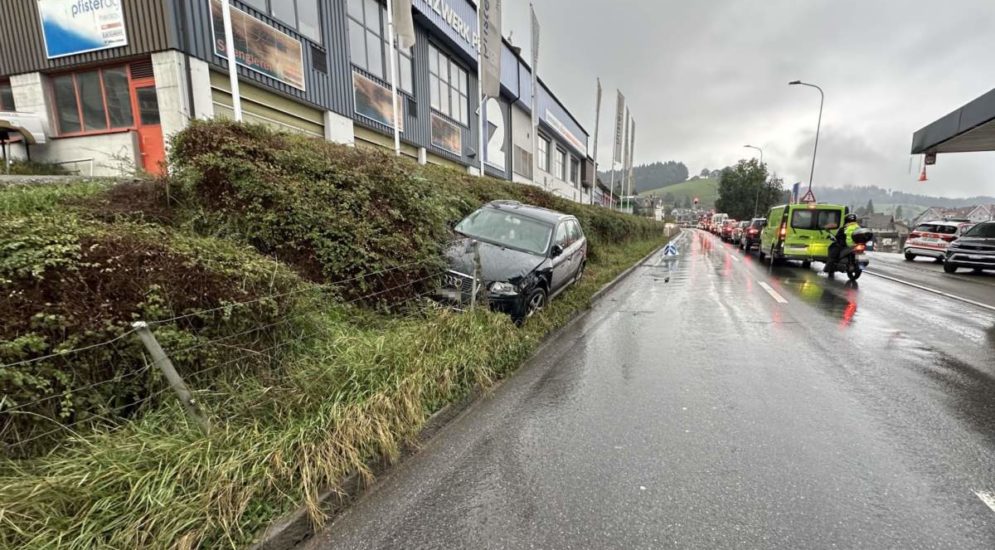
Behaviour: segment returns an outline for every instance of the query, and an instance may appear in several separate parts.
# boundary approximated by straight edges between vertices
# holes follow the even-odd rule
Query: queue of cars
[[[791,260],[800,262],[802,266],[809,267],[813,261],[826,262],[832,238],[848,212],[848,207],[842,205],[822,204],[790,204],[773,207],[765,218],[755,218],[749,221],[736,221],[722,213],[706,218],[699,227],[710,232],[748,252],[756,248],[761,259],[774,261]],[[944,272],[955,273],[960,269],[995,270],[995,220],[973,224],[963,220],[940,220],[919,224],[911,233],[903,248],[905,259],[912,262],[920,257],[931,258],[944,266]],[[873,246],[873,240],[858,246],[860,255]],[[859,259],[866,266],[866,258]]]

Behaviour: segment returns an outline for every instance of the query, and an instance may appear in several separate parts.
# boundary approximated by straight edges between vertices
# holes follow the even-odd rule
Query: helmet
[[[845,223],[850,223],[857,222],[858,218],[857,214],[851,213],[846,215],[845,219]]]

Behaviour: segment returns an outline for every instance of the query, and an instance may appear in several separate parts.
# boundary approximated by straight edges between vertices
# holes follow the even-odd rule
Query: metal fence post
[[[132,324],[143,344],[153,358],[155,364],[163,373],[184,406],[188,414],[200,427],[205,434],[210,433],[210,423],[199,407],[183,380],[149,328],[147,322],[139,321]]]

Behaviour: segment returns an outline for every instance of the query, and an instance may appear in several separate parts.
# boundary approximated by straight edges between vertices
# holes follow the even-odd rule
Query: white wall
[[[185,55],[176,51],[167,51],[152,54],[152,60],[156,91],[159,108],[160,121],[163,137],[168,148],[171,137],[188,126],[193,114],[189,99],[189,85],[185,61]]]

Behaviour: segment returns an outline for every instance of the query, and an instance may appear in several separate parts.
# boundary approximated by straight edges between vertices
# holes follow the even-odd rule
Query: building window
[[[570,180],[575,186],[579,185],[580,181],[580,163],[578,159],[571,156],[570,161]]]
[[[514,167],[514,172],[519,175],[531,179],[533,174],[533,157],[532,153],[519,146],[515,146]]]
[[[13,97],[12,87],[9,81],[0,82],[0,111],[14,111],[16,110]]]
[[[465,126],[469,126],[468,73],[464,69],[446,55],[442,53],[434,46],[429,45],[429,57],[431,104],[432,108]]]
[[[115,67],[61,75],[52,78],[52,86],[59,134],[87,133],[130,128],[134,126],[128,73],[125,67]]]
[[[550,141],[544,137],[539,137],[537,144],[538,166],[541,171],[549,172],[549,159]]]
[[[245,4],[280,21],[287,26],[296,30],[303,36],[317,43],[321,43],[320,14],[318,4],[319,0],[240,0]]]
[[[555,157],[554,158],[554,170],[553,172],[554,176],[563,181],[567,181],[566,172],[565,173],[566,165],[565,159],[566,153],[561,149],[557,148]]]
[[[385,7],[375,0],[349,0],[348,8],[350,52],[352,64],[383,81],[390,81],[390,67],[388,55],[390,50]],[[413,95],[413,64],[411,51],[398,48],[398,89]]]

